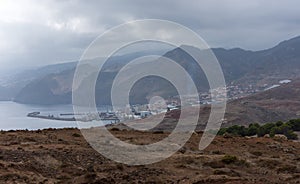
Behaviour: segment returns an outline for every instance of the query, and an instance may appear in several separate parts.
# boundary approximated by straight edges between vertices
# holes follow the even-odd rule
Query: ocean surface
[[[62,121],[52,120],[33,118],[27,117],[28,113],[37,111],[43,114],[53,114],[68,113],[72,113],[73,109],[72,105],[61,105],[49,106],[29,105],[19,104],[14,102],[6,101],[0,101],[0,130],[16,130],[25,129],[32,130],[50,128],[58,128],[73,127],[77,127],[77,123],[75,122]]]

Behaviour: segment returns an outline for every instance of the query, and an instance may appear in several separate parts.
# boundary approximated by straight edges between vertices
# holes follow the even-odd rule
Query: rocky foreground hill
[[[121,164],[107,159],[91,148],[77,129],[66,129],[56,130],[50,129],[39,131],[17,131],[1,132],[0,137],[0,183],[129,183],[186,183],[251,184],[300,183],[300,143],[283,139],[232,137],[228,136],[224,137],[219,136],[215,138],[211,145],[203,151],[198,151],[198,144],[202,133],[195,133],[183,148],[171,157],[158,163],[142,166],[130,166]],[[160,140],[169,134],[158,132],[154,133],[113,129],[111,132],[122,140],[134,144],[149,144]]]

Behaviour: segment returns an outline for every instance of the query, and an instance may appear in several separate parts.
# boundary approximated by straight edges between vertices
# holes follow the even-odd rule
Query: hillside
[[[15,98],[20,92],[23,89],[28,85],[34,85],[29,83],[33,82],[37,85],[36,81],[37,81],[47,78],[46,76],[51,75],[62,73],[63,73],[68,70],[74,69],[76,65],[77,62],[67,62],[69,63],[65,63],[49,65],[41,67],[34,68],[16,72],[9,75],[3,76],[0,79],[0,100],[11,100]],[[44,94],[40,94],[38,95],[42,95]],[[43,93],[45,92],[44,90]]]
[[[114,162],[104,157],[91,148],[77,129],[62,129],[60,130],[50,129],[39,131],[18,131],[2,132],[0,136],[0,183],[129,183],[197,183],[218,184],[222,183],[233,184],[241,183],[246,184],[262,183],[266,184],[289,183],[299,183],[300,179],[299,157],[300,151],[300,144],[296,142],[268,138],[216,137],[210,146],[203,151],[198,151],[198,144],[202,133],[195,133],[185,145],[185,146],[169,158],[158,163],[141,166],[129,166]],[[128,143],[142,145],[153,143],[158,141],[169,135],[165,133],[156,133],[133,131],[123,131],[113,130],[112,133],[120,139]]]
[[[300,36],[289,40],[285,41],[270,49],[259,51],[246,51],[242,49],[225,49],[219,48],[213,50],[222,67],[227,84],[245,87],[251,86],[254,90],[261,90],[278,83],[279,80],[290,79],[295,79],[300,77]],[[25,103],[48,104],[48,100],[53,104],[62,104],[70,101],[60,98],[54,98],[51,91],[56,90],[63,91],[58,89],[53,89],[49,86],[58,79],[52,75],[52,79],[46,76],[44,79],[39,78],[32,82],[22,89],[15,99],[16,102]],[[149,77],[141,80],[139,84],[136,84],[136,90],[134,88],[131,96],[132,103],[146,103],[151,96],[159,94],[164,97],[168,97],[177,94],[173,87],[162,80],[154,77]],[[104,70],[105,74],[102,78],[102,81],[97,81],[96,91],[99,96],[95,100],[100,104],[110,104],[110,91],[112,82],[118,71],[129,61],[143,55],[130,55],[126,57],[123,56],[112,58]],[[162,55],[173,60],[185,68],[189,73],[193,79],[200,93],[208,90],[208,84],[206,78],[200,67],[198,67],[192,57],[185,52],[182,48],[176,48]],[[60,76],[73,75],[72,72],[66,71],[54,75]],[[189,46],[181,46],[196,52],[204,52]],[[60,86],[64,89],[71,89],[72,83],[65,83],[66,86]],[[71,91],[67,91],[65,98],[71,99]],[[39,91],[42,87],[44,90]],[[48,86],[46,88],[42,85]],[[38,93],[45,93],[43,94],[37,94]]]
[[[10,100],[12,97],[10,91],[6,88],[2,86],[0,86],[0,100]]]
[[[300,87],[300,80],[287,84],[283,84],[282,86],[239,99],[230,101],[227,104],[224,120],[222,126],[227,127],[233,125],[243,125],[247,126],[252,123],[259,123],[261,124],[269,122],[286,121],[291,119],[295,119],[300,118],[300,99],[299,95]],[[134,124],[139,124],[139,126],[146,126],[152,122],[156,122],[162,118],[164,120],[154,128],[153,131],[161,130],[166,131],[170,131],[174,129],[178,120],[180,114],[180,110],[169,111],[165,116],[164,119],[161,117],[162,115],[155,116],[134,122]],[[199,118],[199,122],[197,128],[199,130],[204,130],[211,110],[209,105],[202,105],[200,111]],[[184,121],[190,121],[190,116],[192,117],[196,112],[196,108],[190,107],[184,110],[190,115],[187,117],[182,117]]]
[[[61,105],[62,104],[70,104],[71,102],[71,86],[68,84],[72,83],[73,79],[73,70],[69,70],[58,74],[51,74],[44,77],[38,80],[35,80],[27,85],[21,90],[24,91],[30,91],[30,93],[19,93],[15,98],[16,100],[17,98],[19,103],[25,103],[29,101],[33,104],[39,104],[42,99],[44,105],[49,105],[53,104],[53,101],[59,101]],[[31,90],[36,87],[39,86],[39,89]]]
[[[300,87],[300,82],[298,79],[297,81],[287,84],[282,85],[279,87],[253,95],[244,98],[229,102],[227,107],[226,118],[229,124],[245,124],[249,125],[249,123],[258,122],[258,123],[275,122],[281,120],[283,121],[294,118],[300,118],[300,99],[299,95]]]
[[[266,50],[255,52],[257,61],[259,61],[259,64],[253,67],[249,67],[249,71],[242,77],[235,82],[240,85],[247,84],[253,84],[259,87],[263,87],[266,83],[270,85],[275,84],[280,80],[287,79],[295,79],[299,78],[300,66],[300,36],[281,42],[276,46],[272,48]]]
[[[19,103],[30,104],[40,104],[44,105],[61,104],[70,104],[72,95],[72,86],[74,71],[76,70],[72,69],[71,70],[67,70],[57,73],[53,73],[42,77],[38,77],[34,80],[21,89],[19,93],[15,96],[14,101]],[[96,86],[96,98],[98,104],[110,104],[110,91],[112,84],[112,82],[118,71],[125,65],[132,60],[146,55],[156,54],[158,51],[154,50],[152,51],[131,53],[119,56],[119,55],[109,58],[103,67],[101,75],[98,78]],[[138,83],[133,87],[137,90],[132,90],[132,95],[137,97],[134,98],[135,102],[140,103],[145,103],[145,95],[135,94],[138,89],[144,89],[143,92],[148,93],[161,90],[161,88],[173,88],[170,84],[164,81],[156,83],[157,79],[156,77],[145,77],[145,82],[155,84],[155,86],[144,86],[144,83]],[[82,84],[78,88],[85,88],[85,85],[89,83],[91,76],[95,75],[95,64],[98,60],[102,60],[104,58],[95,58],[94,60],[86,61],[84,67],[86,67],[86,71],[90,72],[88,76],[82,80]],[[173,92],[167,93],[173,95],[178,94]]]

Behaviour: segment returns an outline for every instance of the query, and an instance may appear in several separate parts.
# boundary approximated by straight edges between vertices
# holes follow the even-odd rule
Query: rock
[[[184,147],[183,147],[179,149],[179,152],[183,154],[186,153],[187,149]]]
[[[286,141],[289,139],[284,135],[280,134],[276,134],[276,136],[275,134],[273,139],[277,141]]]

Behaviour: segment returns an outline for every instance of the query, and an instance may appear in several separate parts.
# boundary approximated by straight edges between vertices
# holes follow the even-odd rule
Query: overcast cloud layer
[[[252,50],[258,50],[271,47],[284,40],[300,35],[300,15],[299,13],[300,1],[296,0],[254,0],[250,1],[242,0],[208,0],[204,1],[196,0],[192,1],[156,0],[146,1],[138,0],[134,1],[124,0],[78,1],[59,0],[53,1],[44,0],[42,1],[20,0],[18,1],[0,0],[0,70],[22,66],[43,65],[73,60],[78,60],[84,50],[94,38],[108,29],[130,20],[143,19],[147,18],[156,19],[162,19],[174,21],[188,27],[199,34],[212,47],[223,47],[228,48],[239,47]]]

